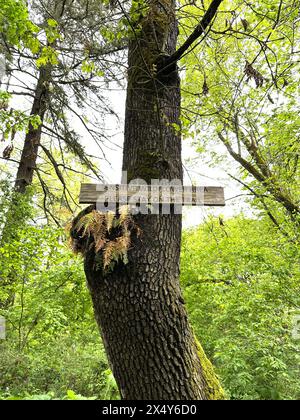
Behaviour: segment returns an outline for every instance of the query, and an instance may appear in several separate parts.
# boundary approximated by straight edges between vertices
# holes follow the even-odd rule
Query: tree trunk
[[[142,231],[141,237],[134,237],[127,266],[120,262],[109,274],[104,275],[97,263],[97,254],[90,248],[85,257],[85,271],[94,306],[95,314],[111,366],[123,399],[140,400],[199,400],[223,398],[223,393],[217,381],[208,377],[206,367],[200,361],[200,352],[189,324],[179,283],[181,235],[182,215],[136,215],[136,222]],[[156,69],[161,67],[166,55],[175,52],[178,31],[175,16],[175,3],[171,0],[159,1],[151,1],[146,17],[142,21],[143,30],[129,43],[129,65],[123,170],[127,170],[129,180],[141,178],[149,182],[153,179],[182,179],[181,138],[178,128],[180,124],[180,81],[177,68],[173,68],[156,78]]]
[[[26,135],[16,178],[15,187],[16,191],[22,194],[26,193],[26,187],[32,184],[34,173],[36,166],[42,131],[42,124],[37,128],[30,125],[28,133]],[[49,66],[41,68],[37,85],[36,87],[34,100],[31,112],[31,115],[35,115],[40,117],[41,121],[43,123],[47,108],[49,98],[48,95],[49,82],[51,77],[51,70]]]

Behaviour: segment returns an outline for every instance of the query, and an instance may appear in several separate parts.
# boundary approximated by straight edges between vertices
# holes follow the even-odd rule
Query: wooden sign
[[[158,204],[174,204],[186,206],[215,206],[220,207],[225,206],[224,188],[220,187],[187,187],[167,185],[115,185],[93,184],[82,184],[79,200],[80,204],[93,204],[98,202],[112,204],[126,205],[130,204],[134,205],[143,203],[151,205]]]

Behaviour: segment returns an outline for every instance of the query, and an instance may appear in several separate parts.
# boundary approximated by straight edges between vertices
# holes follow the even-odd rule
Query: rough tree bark
[[[26,135],[21,156],[20,162],[17,173],[15,185],[15,189],[18,193],[25,194],[26,190],[26,187],[32,184],[34,173],[36,166],[42,131],[42,126],[48,106],[49,84],[51,77],[51,70],[50,66],[41,67],[37,84],[35,91],[35,95],[31,111],[31,115],[39,116],[42,123],[37,129],[30,124],[28,133]]]
[[[95,314],[111,366],[123,399],[141,400],[191,400],[224,399],[223,392],[206,358],[198,347],[188,319],[179,283],[181,234],[182,219],[180,215],[140,215],[136,217],[136,222],[142,231],[141,237],[134,237],[127,266],[120,262],[109,274],[104,275],[99,265],[94,250],[90,248],[85,257],[85,271],[94,306]],[[154,0],[149,3],[149,9],[142,22],[142,31],[135,34],[129,45],[129,63],[123,170],[128,172],[128,180],[141,178],[149,182],[153,179],[182,179],[180,120],[180,81],[176,63],[168,67],[167,71],[156,71],[163,67],[163,62],[175,51],[178,32],[175,14],[175,2],[171,0]]]

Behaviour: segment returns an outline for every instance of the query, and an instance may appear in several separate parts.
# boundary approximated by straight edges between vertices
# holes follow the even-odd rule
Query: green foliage
[[[0,302],[9,299],[10,305],[0,308],[0,315],[6,317],[7,329],[7,339],[0,342],[0,398],[9,398],[56,399],[81,399],[80,395],[91,398],[119,398],[116,385],[111,376],[103,347],[99,339],[99,333],[95,323],[90,298],[84,280],[84,275],[81,263],[68,248],[64,231],[41,223],[36,224],[32,221],[35,216],[34,206],[28,204],[28,197],[18,197],[18,204],[13,211],[15,218],[6,218],[7,211],[13,201],[8,183],[3,183],[0,201],[0,227],[5,224],[5,236],[0,244],[0,269],[1,287]]]
[[[15,46],[19,48],[27,48],[34,54],[38,53],[40,49],[40,42],[37,37],[39,29],[30,19],[26,3],[22,0],[0,0],[0,33],[6,45]],[[40,123],[39,117],[26,114],[18,110],[8,109],[10,98],[9,94],[0,90],[0,130],[3,134],[4,139],[8,139],[10,135],[12,142],[17,131],[27,131],[30,123],[33,127],[37,127]],[[0,41],[0,54],[4,53],[7,60],[11,58],[5,51]]]
[[[47,399],[66,399],[74,400],[83,394],[85,398],[102,399],[118,399],[118,394],[115,382],[110,380],[107,374],[107,362],[103,348],[99,344],[99,333],[95,330],[86,332],[86,338],[81,341],[79,337],[64,337],[63,333],[55,340],[44,341],[39,338],[37,343],[41,348],[27,349],[21,353],[9,343],[1,345],[0,371],[1,375],[0,384],[0,399],[15,397],[22,399],[37,399],[36,396],[47,394]],[[73,397],[71,390],[76,393]]]
[[[37,401],[41,400],[46,401],[52,400],[56,400],[59,398],[55,398],[55,394],[52,392],[50,392],[46,394],[41,394],[31,395],[27,393],[22,397],[16,396],[11,396],[7,397],[3,396],[0,399],[5,400],[15,401],[16,400],[33,400]],[[79,394],[77,394],[73,391],[72,390],[68,390],[65,396],[59,399],[62,400],[72,400],[70,401],[79,400],[96,400],[96,397],[85,397]]]
[[[57,64],[57,59],[55,50],[51,47],[60,36],[60,35],[57,29],[58,23],[53,19],[47,19],[47,25],[44,29],[48,45],[43,47],[39,39],[40,28],[31,21],[29,14],[27,3],[22,0],[0,0],[0,32],[7,44],[21,48],[25,48],[31,51],[30,52],[39,56],[37,63],[38,66],[45,65],[49,63],[53,64]],[[2,52],[0,48],[0,53]]]
[[[18,131],[22,131],[27,133],[30,125],[36,129],[41,123],[40,117],[33,115],[27,115],[23,112],[18,110],[8,109],[8,103],[10,96],[5,93],[0,93],[0,130],[3,134],[3,138],[6,140],[11,137],[12,141]]]
[[[253,4],[247,2],[223,1],[222,9],[205,41],[199,44],[193,52],[184,58],[185,70],[183,91],[184,125],[186,135],[190,137],[188,128],[193,127],[195,149],[213,166],[221,166],[232,174],[232,158],[236,161],[240,168],[238,178],[255,199],[254,203],[260,211],[266,211],[278,225],[289,223],[288,235],[295,236],[299,230],[300,199],[299,178],[300,172],[299,157],[300,153],[299,130],[299,51],[298,46],[300,38],[299,6],[296,2],[284,3],[275,0]],[[191,5],[184,21],[189,28],[194,26],[200,11]],[[296,229],[291,232],[291,219]]]
[[[8,43],[19,47],[23,46],[30,49],[33,53],[37,53],[39,50],[40,44],[36,36],[40,29],[30,20],[26,2],[22,0],[0,0],[0,33],[5,34],[5,38]]]
[[[265,220],[250,220],[240,216],[221,225],[218,220],[210,219],[198,228],[184,233],[182,256],[182,282],[189,311],[195,332],[215,366],[229,398],[236,399],[296,399],[300,397],[299,379],[299,342],[292,340],[292,318],[299,309],[300,254],[298,245],[290,242]],[[35,225],[29,222],[31,212],[25,201],[21,208],[28,216],[19,227],[18,234],[10,244],[1,245],[0,276],[5,276],[7,264],[14,268],[17,280],[14,284],[14,306],[0,311],[7,319],[7,339],[0,344],[0,399],[117,399],[118,394],[115,382],[106,360],[103,347],[100,343],[89,296],[83,280],[84,276],[80,261],[70,253],[64,241],[64,231],[41,225]],[[3,195],[0,216],[5,214],[5,200]],[[8,186],[2,190],[7,192],[5,197],[10,197]]]
[[[184,237],[182,257],[182,281],[189,310],[197,336],[203,345],[208,356],[214,363],[230,398],[235,399],[300,399],[299,374],[300,350],[299,343],[292,338],[292,325],[293,317],[299,310],[300,255],[298,246],[287,241],[265,220],[258,221],[245,219],[241,216],[227,222],[225,227],[220,225],[218,220],[211,219],[197,229],[185,233]]]
[[[223,1],[222,9],[205,41],[199,44],[192,53],[184,57],[185,71],[183,91],[183,123],[185,136],[191,138],[202,159],[213,167],[220,167],[236,177],[250,196],[249,202],[256,210],[257,220],[247,220],[241,217],[231,220],[223,228],[217,220],[210,220],[203,226],[185,236],[183,255],[183,278],[185,291],[196,333],[210,358],[217,368],[229,396],[233,399],[299,399],[299,343],[292,340],[292,319],[299,309],[299,201],[300,197],[299,180],[299,48],[299,33],[298,4],[273,1],[262,2],[251,5],[247,2]],[[191,5],[184,23],[193,28],[200,11]],[[239,166],[238,176],[232,164],[233,158]],[[266,214],[272,222],[272,227],[264,219]]]
[[[36,65],[39,67],[49,65],[47,64],[53,65],[53,66],[58,64],[58,59],[57,54],[53,48],[49,46],[46,46],[42,48],[39,58],[36,61]]]

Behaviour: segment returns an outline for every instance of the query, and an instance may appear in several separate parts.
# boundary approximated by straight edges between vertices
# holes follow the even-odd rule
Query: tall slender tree
[[[78,131],[85,131],[88,139],[94,142],[101,149],[98,158],[103,158],[105,145],[110,140],[105,136],[102,122],[104,115],[114,113],[100,86],[116,79],[122,63],[123,40],[112,39],[108,41],[105,37],[105,31],[108,26],[112,32],[114,28],[114,13],[100,0],[47,0],[30,2],[30,11],[38,42],[32,52],[26,44],[15,44],[4,24],[1,29],[0,49],[7,59],[7,90],[14,99],[22,97],[30,109],[29,114],[39,118],[40,124],[29,124],[19,151],[20,156],[14,156],[14,161],[18,161],[15,186],[18,192],[24,194],[27,186],[31,185],[35,173],[39,174],[38,178],[44,187],[42,172],[38,169],[38,157],[42,157],[50,162],[62,183],[64,178],[58,168],[64,168],[64,152],[71,152],[89,172],[101,179],[101,173],[84,149],[87,140],[83,143]],[[13,148],[19,149],[19,138],[15,135],[17,124],[10,124],[11,143],[2,157],[9,161]],[[10,0],[14,3],[25,6],[23,1]],[[76,132],[72,127],[75,120],[79,128]],[[59,162],[56,162],[54,150],[60,155]],[[112,57],[117,61],[113,69],[111,65]],[[67,193],[64,199],[68,203],[70,199]],[[8,141],[10,132],[6,131]],[[8,128],[4,122],[4,129]],[[116,60],[117,54],[121,52]]]
[[[52,166],[54,172],[63,186],[61,196],[67,208],[71,211],[74,200],[66,185],[65,178],[73,169],[65,166],[65,154],[71,153],[83,167],[82,173],[88,172],[98,179],[102,178],[101,173],[93,158],[85,152],[85,144],[76,130],[72,127],[71,120],[84,130],[89,141],[93,141],[100,150],[98,158],[103,158],[105,143],[110,140],[104,135],[102,121],[105,115],[114,113],[99,87],[101,83],[115,80],[116,76],[106,56],[111,55],[116,56],[124,47],[124,43],[114,39],[108,41],[103,34],[107,24],[114,30],[113,17],[114,13],[107,8],[101,0],[51,0],[30,2],[30,11],[23,0],[9,0],[0,12],[0,51],[6,59],[6,70],[7,76],[1,87],[6,89],[4,98],[0,103],[0,128],[3,132],[3,140],[9,143],[3,153],[3,160],[14,162],[10,168],[15,175],[14,192],[6,218],[7,222],[1,228],[1,245],[17,238],[19,225],[25,222],[25,213],[21,215],[18,208],[28,187],[32,185],[35,173],[45,196],[43,208],[47,218],[56,220],[49,207],[56,198],[51,191],[51,185],[47,185],[40,163],[45,161]],[[5,277],[0,276],[2,287],[8,290],[8,297],[0,306],[7,307],[13,302],[13,285],[18,280],[13,269]],[[9,98],[15,99],[20,98],[25,104],[22,112],[9,109]],[[116,64],[114,68],[116,72],[121,68]],[[14,149],[18,149],[16,155],[12,155]],[[123,62],[120,54],[118,64]]]

